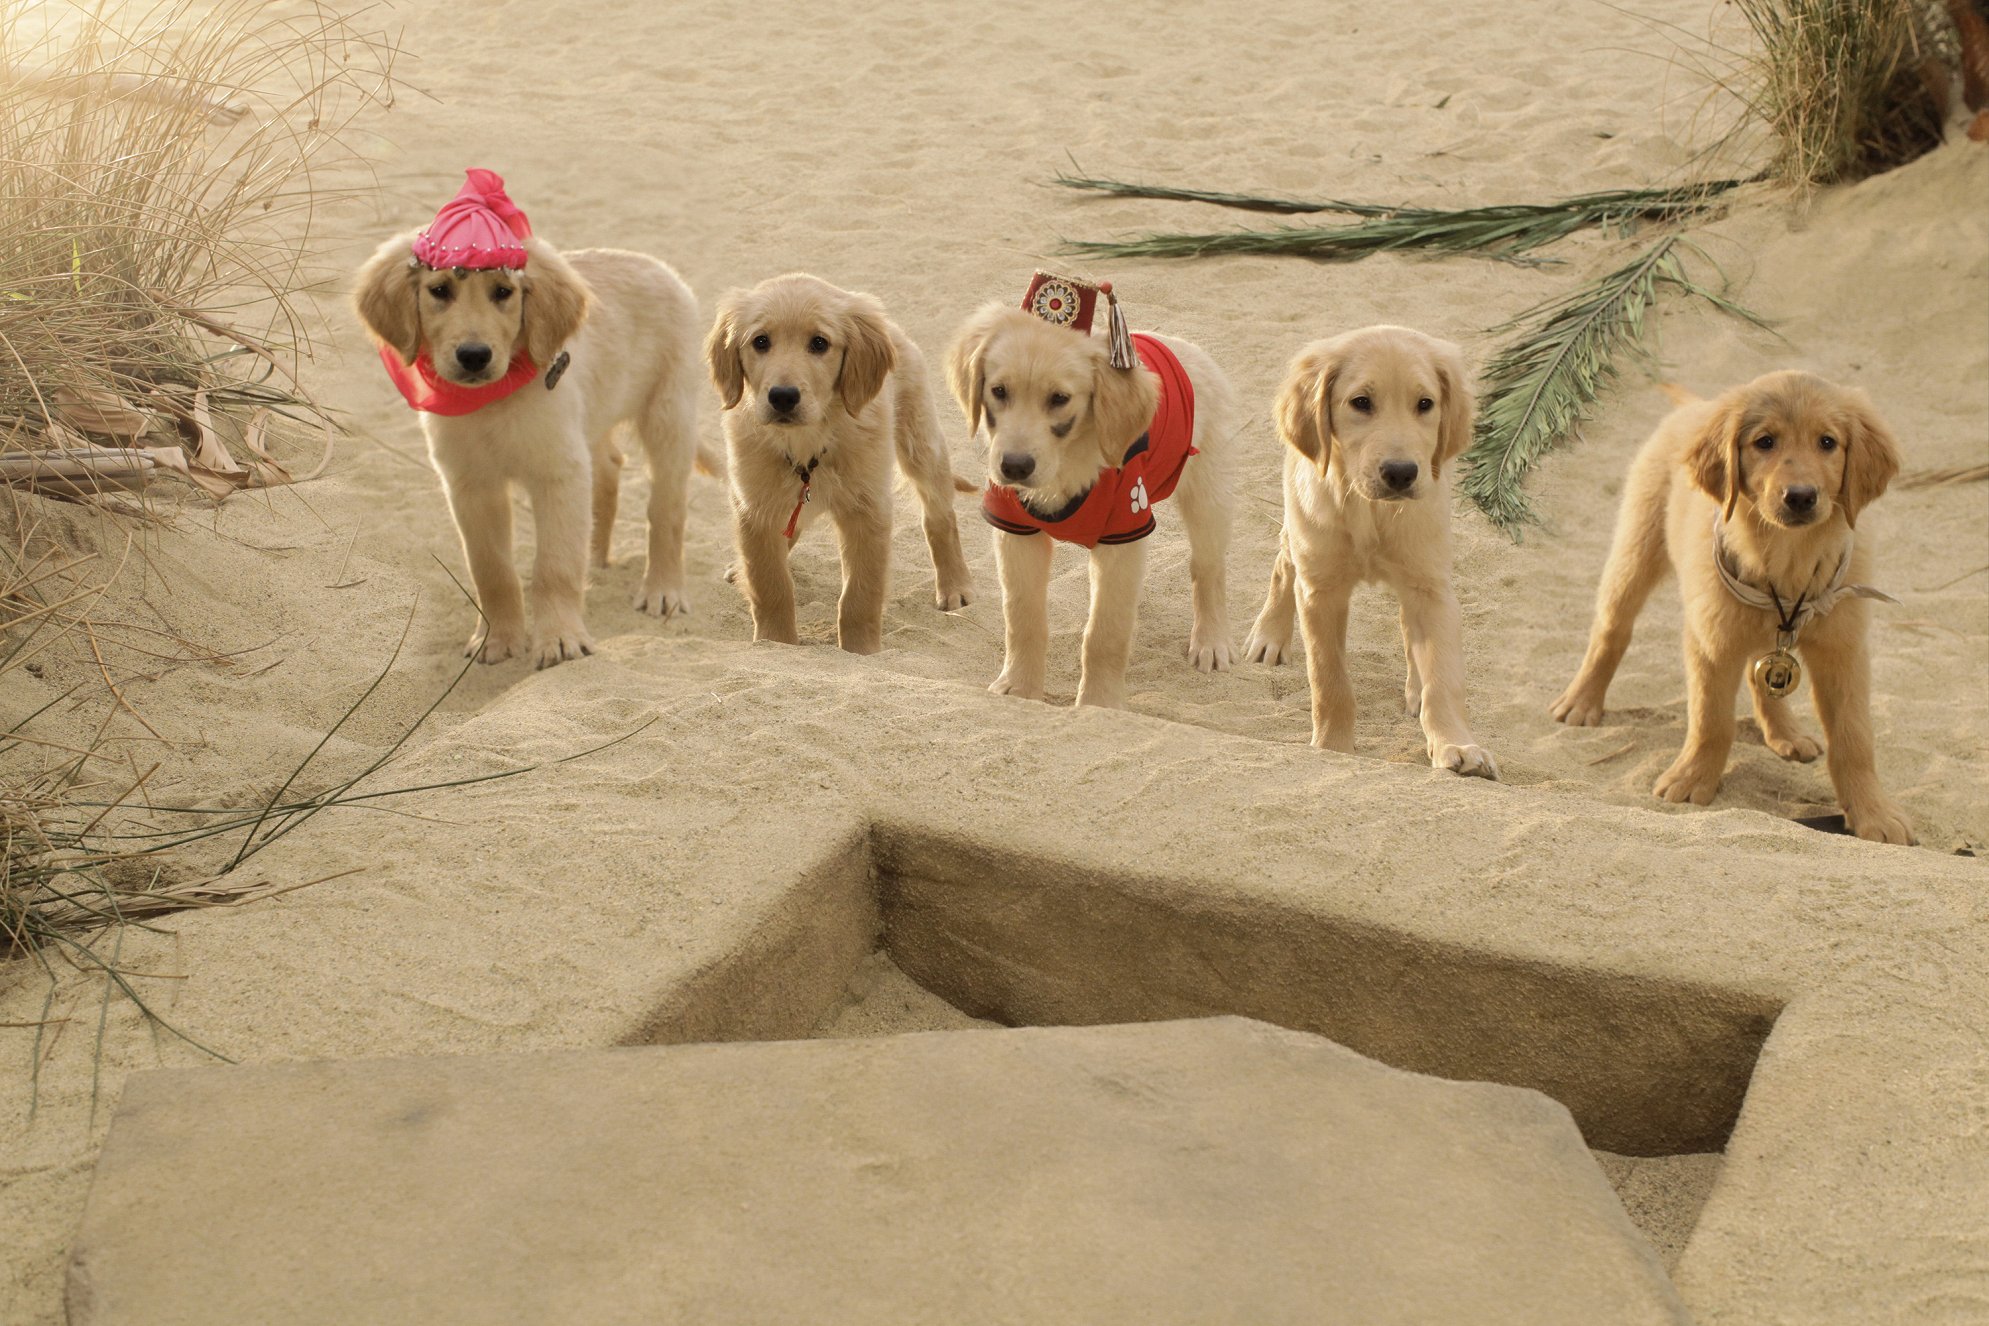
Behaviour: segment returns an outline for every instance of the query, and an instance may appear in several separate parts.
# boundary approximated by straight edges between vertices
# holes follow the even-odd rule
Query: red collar
[[[445,381],[435,372],[429,351],[424,347],[412,365],[405,364],[392,348],[382,345],[379,349],[382,363],[411,409],[446,416],[459,416],[469,414],[513,394],[538,376],[538,370],[529,353],[521,348],[515,356],[507,373],[499,380],[479,386],[465,386]]]

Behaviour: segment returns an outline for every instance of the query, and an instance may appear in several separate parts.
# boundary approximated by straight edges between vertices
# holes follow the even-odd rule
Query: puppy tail
[[[964,494],[978,493],[981,489],[981,485],[973,481],[954,474],[952,481],[955,491]]]
[[[1674,405],[1682,406],[1694,403],[1703,399],[1688,389],[1678,384],[1669,382],[1661,382],[1657,385]]]
[[[697,472],[710,477],[722,479],[727,476],[727,465],[724,453],[706,443],[700,442],[696,449],[694,465]]]

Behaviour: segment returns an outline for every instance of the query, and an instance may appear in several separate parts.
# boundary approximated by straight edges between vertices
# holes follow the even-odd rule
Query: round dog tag
[[[1795,656],[1786,650],[1779,648],[1757,660],[1752,669],[1753,680],[1767,695],[1778,698],[1786,697],[1797,689],[1801,680],[1801,667]]]

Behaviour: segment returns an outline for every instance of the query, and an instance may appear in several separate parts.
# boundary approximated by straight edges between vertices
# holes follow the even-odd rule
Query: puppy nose
[[[800,388],[789,386],[774,386],[767,391],[767,400],[771,407],[782,413],[790,412],[798,406],[801,396]]]
[[[1784,490],[1783,499],[1785,507],[1793,513],[1807,513],[1813,511],[1817,505],[1818,491],[1814,486],[1804,485],[1793,485]]]
[[[1391,489],[1398,492],[1406,491],[1416,480],[1419,470],[1417,463],[1410,461],[1385,461],[1380,464],[1379,472],[1386,485]]]
[[[455,357],[458,363],[464,370],[472,372],[482,372],[490,363],[493,355],[490,347],[481,344],[467,343],[459,346],[455,352]]]
[[[1003,477],[1011,481],[1020,481],[1028,478],[1034,471],[1036,462],[1032,456],[1004,452],[1000,461],[1000,470]]]

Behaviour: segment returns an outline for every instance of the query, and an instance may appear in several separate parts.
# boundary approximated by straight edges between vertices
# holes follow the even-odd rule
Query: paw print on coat
[[[1135,485],[1130,494],[1131,512],[1136,515],[1148,509],[1150,504],[1143,477],[1136,480]]]

